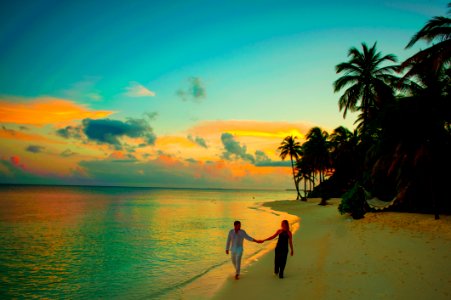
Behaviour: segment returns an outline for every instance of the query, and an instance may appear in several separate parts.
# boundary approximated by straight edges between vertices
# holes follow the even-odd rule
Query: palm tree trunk
[[[313,171],[313,186],[312,190],[315,189],[315,185],[316,175],[315,171]]]
[[[293,178],[297,193],[297,197],[296,200],[299,200],[301,197],[299,191],[298,186],[296,182],[294,167],[293,157],[291,154],[290,156],[292,167]]]
[[[311,190],[312,186],[311,177],[311,173],[309,173],[309,183],[308,181],[309,187],[309,192]]]
[[[305,176],[304,178],[304,199],[302,200],[307,201],[306,184],[307,186],[306,182],[307,178]]]

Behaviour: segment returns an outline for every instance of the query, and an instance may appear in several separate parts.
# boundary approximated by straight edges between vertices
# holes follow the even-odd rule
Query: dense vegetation
[[[362,217],[367,209],[364,198],[369,194],[386,201],[396,198],[396,209],[400,210],[433,213],[439,219],[439,212],[451,212],[451,191],[447,185],[451,178],[449,174],[451,165],[451,97],[450,93],[451,79],[451,18],[441,16],[432,18],[405,46],[409,48],[422,40],[429,46],[398,65],[396,55],[384,55],[378,51],[376,42],[371,47],[363,42],[360,49],[353,47],[348,52],[349,61],[336,65],[336,72],[341,76],[333,83],[334,91],[341,94],[338,105],[344,116],[350,111],[359,113],[356,129],[352,132],[341,126],[335,129],[331,134],[317,127],[310,129],[302,146],[293,136],[286,137],[279,148],[282,159],[290,155],[293,168],[293,178],[299,199],[305,200],[306,194],[301,195],[299,185],[303,183],[303,191],[309,191],[308,197],[322,197],[322,205],[329,197],[343,197],[339,208],[342,213],[350,213],[356,218]],[[451,12],[450,4],[448,16]]]

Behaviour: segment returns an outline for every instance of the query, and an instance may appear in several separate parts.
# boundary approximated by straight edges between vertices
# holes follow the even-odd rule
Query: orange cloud
[[[209,147],[208,150],[200,146],[193,141],[188,139],[186,136],[177,136],[173,135],[171,136],[158,136],[155,145],[154,149],[158,149],[167,154],[178,157],[182,157],[186,159],[190,158],[198,160],[213,160],[218,157],[219,157],[220,153],[219,149]]]
[[[257,150],[262,151],[271,159],[275,160],[279,160],[277,149],[280,145],[281,141],[287,136],[292,135],[297,137],[301,143],[305,141],[305,136],[310,129],[317,125],[306,122],[263,121],[252,120],[225,120],[221,121],[203,121],[188,129],[186,133],[195,136],[199,136],[207,140],[209,144],[209,153],[219,157],[223,151],[223,145],[220,138],[222,133],[230,133],[241,145],[246,146],[248,154],[253,155]]]
[[[24,170],[25,170],[26,167],[25,166],[21,161],[19,157],[20,156],[14,155],[10,157],[10,161],[12,164],[13,165]]]
[[[13,165],[18,166],[20,163],[20,158],[17,156],[12,156],[10,157],[10,161],[11,161]]]
[[[177,165],[181,162],[176,159],[172,157],[165,155],[161,155],[160,157],[159,155],[158,161],[166,167],[172,167]]]
[[[63,142],[47,138],[47,137],[37,134],[31,134],[22,132],[18,130],[9,130],[2,128],[0,128],[0,138],[6,139],[19,140],[26,141],[31,142],[29,141],[40,142],[46,142],[56,144],[65,144]]]
[[[123,151],[115,151],[110,154],[110,158],[115,159],[124,159],[126,157]]]
[[[305,122],[275,122],[265,121],[243,120],[228,120],[224,121],[204,121],[193,127],[188,130],[189,133],[197,134],[202,136],[227,132],[237,136],[268,138],[275,138],[282,139],[289,135],[294,135],[301,139],[303,139],[308,130],[316,125]]]
[[[5,100],[0,100],[0,119],[4,123],[26,124],[39,126],[57,123],[68,123],[74,120],[80,120],[86,118],[96,119],[106,117],[115,112],[111,111],[97,111],[88,109],[83,105],[77,104],[69,100],[49,97],[39,97],[30,102],[16,102]]]
[[[196,147],[196,144],[185,137],[179,136],[158,136],[155,146],[161,149],[166,149],[169,147]]]

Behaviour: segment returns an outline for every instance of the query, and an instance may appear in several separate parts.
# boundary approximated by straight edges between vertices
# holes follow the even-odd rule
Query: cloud
[[[227,160],[237,159],[241,159],[250,163],[258,167],[284,167],[291,166],[289,162],[285,161],[274,161],[269,158],[266,153],[260,150],[256,150],[254,155],[247,153],[247,147],[241,144],[235,140],[234,136],[229,133],[223,133],[221,136],[221,140],[223,144],[224,148],[224,152],[222,153],[221,157]]]
[[[316,125],[308,122],[293,122],[271,121],[245,120],[217,120],[213,121],[204,121],[199,123],[188,131],[191,133],[204,136],[226,132],[233,134],[235,136],[242,136],[269,139],[280,139],[280,141],[287,136],[292,135],[302,139],[309,130]]]
[[[3,131],[8,134],[14,136],[16,133],[16,131],[12,129],[10,129],[4,126],[2,126],[2,131]]]
[[[193,135],[188,135],[187,139],[188,138],[191,141],[200,146],[204,148],[208,148],[208,147],[205,140],[202,138],[197,136],[195,137],[191,136]]]
[[[118,160],[114,161],[110,158],[105,160],[92,160],[80,162],[80,167],[86,171],[87,177],[91,179],[91,184],[110,185],[148,186],[173,187],[202,187],[239,188],[264,187],[269,188],[274,187],[285,188],[290,186],[290,172],[283,168],[259,168],[249,163],[237,161],[200,162],[190,158],[181,160],[165,155],[161,155],[153,159],[145,162],[137,161]]]
[[[187,101],[190,100],[195,102],[199,102],[206,98],[206,90],[200,78],[198,77],[189,77],[188,79],[188,83],[189,83],[188,87],[184,89],[179,89],[176,91],[176,95],[180,97],[183,101]]]
[[[77,104],[69,100],[49,97],[41,97],[28,101],[14,102],[0,98],[0,119],[4,123],[10,123],[32,125],[40,126],[49,124],[62,123],[66,123],[87,118],[94,119],[103,118],[112,114],[112,111],[94,110],[89,110],[86,106]]]
[[[145,119],[133,119],[131,118],[124,122],[118,120],[106,119],[100,119],[96,120],[90,119],[84,119],[82,123],[83,125],[83,131],[89,140],[95,141],[100,144],[107,144],[112,146],[119,150],[123,148],[120,138],[125,137],[136,138],[140,138],[144,139],[144,144],[140,146],[149,145],[154,145],[156,138],[152,128]]]
[[[256,164],[261,163],[267,163],[271,161],[269,157],[262,151],[260,150],[256,150],[255,155],[255,160]]]
[[[255,163],[255,166],[260,167],[290,167],[291,169],[291,162],[289,161],[274,161],[271,160],[267,161],[260,161]]]
[[[136,157],[133,155],[129,153],[125,153],[121,151],[115,151],[110,154],[109,159],[113,162],[133,162],[137,161]]]
[[[10,159],[11,163],[15,166],[18,166],[20,163],[20,158],[17,156],[11,156]]]
[[[69,138],[73,138],[80,139],[81,137],[82,131],[81,127],[77,126],[66,126],[66,127],[59,129],[56,132],[56,134],[67,139]]]
[[[26,167],[21,161],[20,157],[16,155],[14,155],[10,157],[10,161],[11,165],[22,170],[25,170],[26,168]]]
[[[62,142],[55,139],[50,139],[46,137],[39,134],[27,133],[25,133],[19,130],[10,129],[5,127],[6,126],[2,126],[0,129],[0,138],[3,139],[7,139],[11,140],[33,142],[31,141],[38,142],[43,142],[55,144],[61,144]]]
[[[129,86],[127,87],[126,88],[127,92],[125,94],[126,96],[131,97],[152,97],[156,96],[155,92],[152,91],[148,89],[142,85],[136,82],[130,82]]]
[[[26,149],[26,151],[33,153],[41,153],[45,148],[45,147],[37,145],[29,145]]]
[[[96,84],[100,81],[101,77],[96,77],[90,76],[81,81],[73,83],[70,88],[62,91],[62,94],[66,97],[72,99],[77,99],[79,102],[80,100],[87,101],[99,101],[103,98],[99,90],[95,89]]]
[[[233,158],[238,159],[242,159],[249,162],[254,163],[255,161],[254,157],[250,154],[246,153],[247,151],[246,147],[245,145],[241,146],[239,142],[237,142],[232,134],[228,133],[223,133],[221,136],[221,140],[223,144],[224,148],[224,152],[222,153],[221,157],[227,160],[232,160]]]
[[[32,167],[29,167],[24,164],[19,156],[14,155],[9,158],[0,157],[0,182],[5,183],[10,183],[15,184],[19,183],[38,184],[69,184],[67,183],[73,184],[77,182],[80,183],[88,183],[90,182],[83,177],[84,182],[76,180],[75,176],[71,176],[65,179],[61,174],[52,173],[47,170],[38,170]]]
[[[60,156],[65,157],[70,157],[75,155],[78,154],[74,152],[69,149],[67,149],[60,153]]]
[[[143,113],[144,115],[145,116],[151,121],[155,120],[158,116],[158,112],[147,112]]]

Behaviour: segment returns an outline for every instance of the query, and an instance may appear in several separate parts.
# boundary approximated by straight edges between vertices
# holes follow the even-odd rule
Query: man
[[[259,240],[256,240],[251,237],[243,230],[241,230],[241,225],[240,221],[234,221],[234,229],[230,230],[227,240],[226,247],[226,254],[229,254],[229,250],[231,250],[231,256],[232,262],[236,270],[235,280],[238,280],[240,274],[241,260],[243,252],[243,239],[259,243],[263,242]]]

